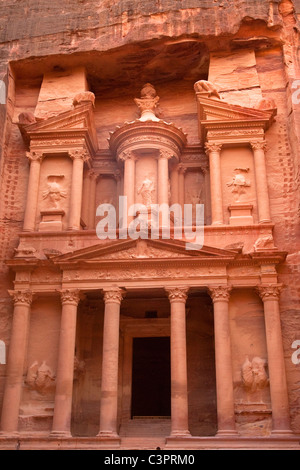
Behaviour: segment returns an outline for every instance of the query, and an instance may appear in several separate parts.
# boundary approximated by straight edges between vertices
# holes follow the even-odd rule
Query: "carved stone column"
[[[172,156],[172,153],[164,150],[160,150],[159,154],[158,163],[158,204],[169,204],[169,185],[168,187],[169,182],[168,161]]]
[[[86,151],[81,149],[79,150],[73,150],[69,151],[69,157],[73,160],[72,175],[71,191],[70,198],[69,217],[68,230],[80,230],[81,225],[80,223],[81,215],[82,197],[83,177],[83,173],[84,163],[88,157]]]
[[[41,164],[43,157],[43,152],[32,152],[27,152],[26,155],[30,162],[30,168],[28,184],[26,206],[24,218],[23,231],[35,231],[35,224],[37,207],[40,175]]]
[[[91,228],[89,226],[89,218],[88,213],[89,215],[90,199],[90,186],[91,188],[90,182],[90,178],[89,171],[85,171],[84,173],[83,180],[83,185],[82,204],[81,215],[84,223],[86,224],[87,228]]]
[[[126,151],[121,154],[119,158],[124,161],[124,196],[127,197],[127,209],[123,208],[123,224],[122,228],[126,228],[132,217],[128,217],[128,211],[129,207],[135,203],[135,168],[136,158],[134,154],[130,151]]]
[[[221,170],[220,153],[222,148],[222,144],[212,143],[206,143],[205,145],[206,151],[209,157],[210,177],[211,201],[212,221],[212,225],[223,225],[223,202],[222,191],[221,174]]]
[[[259,219],[259,223],[266,223],[271,221],[268,188],[267,176],[266,172],[265,155],[266,143],[263,141],[258,141],[256,142],[251,142],[252,150],[253,148],[255,171],[256,185],[257,199]]]
[[[172,169],[170,177],[171,189],[171,204],[179,203],[179,172],[178,165],[177,165]]]
[[[186,168],[181,165],[179,165],[178,170],[178,194],[179,203],[182,207],[183,208],[185,201],[185,178]]]
[[[280,284],[259,285],[257,289],[264,304],[264,313],[266,333],[266,338],[268,357],[268,363],[272,409],[273,434],[291,434],[289,407],[284,356],[279,305],[279,299],[281,288]]]
[[[171,306],[171,384],[171,437],[189,436],[188,417],[188,403],[187,380],[187,364],[186,341],[186,311],[185,306],[188,292],[188,288],[182,287],[175,287],[173,288],[166,288],[169,298]]]
[[[61,293],[62,311],[58,354],[57,377],[54,410],[53,424],[51,436],[71,436],[70,426],[71,422],[72,398],[73,386],[74,363],[77,312],[77,308],[80,298],[78,290],[63,290]]]
[[[102,367],[101,394],[100,423],[99,437],[108,438],[118,438],[117,425],[118,393],[119,337],[120,307],[123,291],[119,288],[112,288],[104,291],[105,310],[104,315],[103,344]]]
[[[215,347],[216,386],[217,397],[218,435],[230,435],[237,434],[235,426],[234,398],[233,391],[233,380],[232,361],[229,316],[229,311],[228,307],[231,287],[225,286],[212,286],[208,288],[214,305],[214,325]]]
[[[96,174],[94,170],[90,170],[89,172],[90,184],[90,195],[88,213],[88,228],[91,230],[95,229],[95,225],[96,207],[96,191],[98,175]]]
[[[14,301],[14,310],[12,324],[11,336],[7,366],[7,373],[4,392],[1,425],[2,434],[18,433],[18,425],[19,409],[21,400],[23,379],[24,370],[27,351],[27,345],[29,324],[30,310],[32,299],[32,292],[28,290],[24,291],[9,291]]]

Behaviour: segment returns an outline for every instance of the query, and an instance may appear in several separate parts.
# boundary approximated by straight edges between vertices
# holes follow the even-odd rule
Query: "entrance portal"
[[[170,364],[170,337],[144,337],[142,338],[133,338],[132,384],[132,395],[131,418],[144,416],[145,417],[169,417],[171,413],[171,387]]]

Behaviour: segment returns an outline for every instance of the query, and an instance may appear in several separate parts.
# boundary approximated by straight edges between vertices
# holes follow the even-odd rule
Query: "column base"
[[[170,438],[182,438],[191,437],[189,430],[180,430],[178,431],[172,431],[169,437]]]
[[[0,431],[0,437],[15,438],[16,438],[20,437],[20,433],[17,431]]]
[[[115,439],[119,440],[120,439],[119,435],[115,432],[109,431],[100,431],[97,435],[97,437],[105,439]]]
[[[59,438],[68,438],[72,437],[72,434],[68,431],[51,431],[50,436],[50,437]]]
[[[238,432],[236,430],[232,430],[228,429],[230,430],[221,430],[217,431],[215,437],[225,437],[238,436]]]
[[[288,437],[295,436],[295,435],[292,430],[288,429],[284,430],[272,430],[271,432],[271,436],[277,437],[275,436],[282,437]]]

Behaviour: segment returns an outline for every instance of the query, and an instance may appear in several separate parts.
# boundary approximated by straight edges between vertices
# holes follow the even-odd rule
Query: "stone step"
[[[120,436],[128,436],[135,437],[139,436],[160,437],[166,437],[170,435],[171,427],[171,421],[170,419],[144,418],[136,419],[130,420],[122,425],[120,431]]]

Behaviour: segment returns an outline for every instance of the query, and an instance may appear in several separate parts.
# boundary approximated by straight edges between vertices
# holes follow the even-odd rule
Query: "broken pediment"
[[[232,131],[235,131],[235,136],[249,133],[249,129],[251,130],[250,134],[254,135],[266,131],[272,124],[276,115],[276,109],[275,105],[270,107],[260,103],[257,108],[251,108],[229,103],[221,99],[217,91],[210,82],[201,81],[195,83],[195,89],[198,109],[199,131],[199,135],[202,142],[204,142],[208,132],[219,130],[232,135]]]
[[[95,152],[98,147],[96,130],[94,122],[93,108],[94,104],[94,95],[90,92],[86,92],[74,97],[74,108],[50,117],[46,119],[32,120],[24,119],[24,113],[20,114],[18,125],[21,133],[26,143],[37,145],[41,144],[45,146],[48,140],[50,144],[55,139],[55,144],[59,146],[59,139],[73,139],[80,135],[85,137],[91,149]]]
[[[237,252],[233,250],[227,250],[204,246],[201,250],[187,250],[185,242],[170,240],[145,240],[139,239],[137,240],[118,240],[114,242],[110,242],[105,244],[100,244],[78,250],[72,253],[67,253],[63,255],[51,258],[55,264],[84,262],[88,263],[99,262],[107,260],[140,260],[153,259],[157,260],[166,259],[189,259],[202,258],[212,260],[216,259],[221,260],[230,260],[235,258]]]

